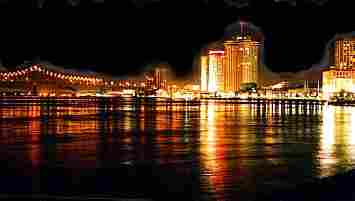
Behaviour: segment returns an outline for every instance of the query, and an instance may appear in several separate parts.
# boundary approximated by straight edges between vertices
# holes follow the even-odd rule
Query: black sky
[[[73,68],[88,68],[99,72],[110,73],[120,75],[134,71],[139,72],[142,66],[155,61],[165,61],[172,65],[179,74],[185,74],[191,71],[194,58],[203,46],[218,39],[223,36],[225,27],[241,18],[249,21],[260,27],[265,33],[265,62],[273,71],[295,71],[307,68],[320,60],[327,42],[337,33],[355,31],[355,21],[352,16],[352,11],[347,9],[353,5],[347,5],[338,1],[330,1],[322,6],[318,6],[313,3],[297,1],[297,6],[288,2],[272,3],[275,1],[249,1],[250,6],[240,8],[232,7],[222,1],[203,1],[172,3],[172,1],[162,1],[143,5],[148,9],[135,8],[144,6],[135,4],[131,1],[106,1],[100,4],[83,1],[74,8],[64,1],[47,1],[44,7],[50,9],[29,9],[36,6],[35,1],[31,3],[2,3],[2,7],[8,7],[0,12],[0,55],[5,66],[10,68],[27,60],[38,58],[49,61],[55,64]]]

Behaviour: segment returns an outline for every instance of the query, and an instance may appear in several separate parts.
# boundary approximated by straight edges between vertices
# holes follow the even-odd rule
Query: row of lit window
[[[338,71],[334,73],[336,74],[335,75],[338,77],[343,77],[347,76],[347,77],[351,76],[351,72],[345,72],[339,71],[341,72]]]

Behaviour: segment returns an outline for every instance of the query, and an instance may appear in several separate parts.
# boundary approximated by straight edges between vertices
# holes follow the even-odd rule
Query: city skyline
[[[43,63],[47,65],[52,66],[55,68],[60,68],[63,70],[77,70],[85,72],[100,73],[110,74],[112,76],[116,77],[127,78],[127,76],[134,77],[132,78],[141,76],[140,71],[133,70],[126,73],[115,73],[111,74],[104,71],[100,71],[91,67],[91,65],[82,66],[70,65],[58,65],[54,64],[47,60],[41,60],[41,57],[36,56],[32,60],[25,60],[14,66],[5,66],[3,62],[0,57],[0,71],[13,70],[17,67],[25,63],[39,63],[37,64]],[[262,60],[261,65],[267,68],[270,72],[278,74],[282,76],[286,76],[287,77],[292,76],[299,77],[296,73],[301,73],[309,71],[311,72],[315,69],[320,76],[320,72],[319,70],[323,68],[327,68],[331,63],[331,59],[329,56],[329,52],[330,46],[335,45],[335,39],[341,37],[350,37],[355,36],[355,32],[348,32],[350,33],[337,34],[332,37],[326,44],[324,44],[325,49],[320,62],[318,63],[312,64],[309,68],[305,68],[298,71],[274,71],[272,67],[267,66]],[[145,70],[151,68],[155,65],[159,65],[164,64],[169,66],[178,77],[179,75],[179,71],[175,70],[177,69],[167,61],[160,60],[148,59],[152,62],[145,62],[146,64],[141,69]],[[190,72],[180,76],[184,77],[194,75],[192,74],[197,73],[192,69],[197,67],[192,67]],[[223,47],[223,42],[212,42],[212,44],[216,44],[220,43],[221,45],[217,45],[218,49],[221,47]],[[266,56],[262,54],[267,54],[267,51],[263,50],[261,57]],[[205,51],[206,47],[203,47],[201,51]],[[200,53],[194,57],[199,58]],[[199,61],[197,64],[198,69],[200,64]],[[207,47],[211,46],[211,45],[207,45]],[[212,46],[216,46],[216,45],[212,45]],[[200,60],[196,59],[194,60]]]
[[[270,73],[274,73],[270,76],[276,76],[281,79],[292,79],[293,76],[295,80],[303,77],[307,77],[307,72],[311,72],[309,74],[313,74],[315,70],[318,77],[318,81],[322,70],[332,65],[332,56],[328,56],[335,53],[331,51],[337,51],[334,49],[336,38],[340,38],[344,37],[347,38],[355,36],[354,32],[346,34],[338,34],[333,37],[326,45],[326,49],[322,61],[320,65],[315,65],[307,69],[301,71],[295,72],[289,72],[285,71],[281,72],[273,72],[271,68],[269,68],[262,62],[259,64],[263,67]],[[63,71],[73,72],[90,73],[103,73],[109,75],[118,79],[141,79],[143,75],[141,72],[125,74],[120,74],[118,77],[114,74],[110,74],[98,71],[95,71],[89,68],[82,67],[80,68],[68,68],[61,66],[53,64],[47,61],[41,61],[40,57],[36,57],[32,62],[27,60],[24,64],[29,63],[39,64],[43,64],[49,67],[52,67],[57,70],[59,69]],[[173,75],[174,79],[178,80],[186,76],[178,76],[176,70],[174,72],[174,67],[167,62],[161,61],[155,61],[145,65],[145,71],[162,65],[172,69],[171,75]],[[212,46],[208,45],[209,50],[217,49],[217,51],[223,49],[223,42],[217,42]],[[16,68],[7,68],[3,65],[0,65],[0,71],[12,71],[23,64],[16,66]],[[260,57],[268,51],[262,51]],[[202,48],[203,52],[206,48]],[[338,61],[333,60],[334,63]],[[248,23],[247,21],[243,23]]]
[[[229,201],[236,200],[267,201],[326,200],[355,200],[352,184],[355,178],[355,50],[355,26],[349,4],[334,0],[207,0],[186,1],[152,0],[0,0],[0,5],[7,8],[32,7],[37,9],[8,10],[1,12],[0,53],[0,158],[1,167],[0,176],[4,184],[0,195],[11,200],[77,200],[92,199],[171,201]],[[60,9],[45,9],[52,8],[73,8],[64,11]]]
[[[2,96],[14,95],[29,96],[62,96],[116,96],[126,95],[142,97],[181,98],[185,100],[216,97],[225,98],[272,98],[312,97],[327,100],[341,92],[353,93],[355,88],[354,81],[355,46],[354,37],[346,36],[337,37],[332,47],[328,50],[330,54],[335,66],[329,65],[326,69],[322,69],[323,79],[312,80],[305,77],[297,78],[289,77],[278,80],[268,80],[260,60],[261,55],[259,47],[264,44],[253,38],[253,33],[245,30],[222,42],[226,46],[222,49],[217,48],[209,49],[208,55],[201,55],[200,77],[196,80],[187,80],[183,85],[177,84],[171,70],[167,65],[153,65],[146,71],[141,73],[140,79],[117,79],[112,76],[77,70],[66,71],[62,68],[55,68],[41,64],[29,63],[25,64],[13,71],[6,71],[0,72]],[[272,81],[272,85],[267,85],[267,81]],[[241,27],[246,26],[241,23]]]
[[[217,40],[224,35],[224,29],[239,20],[243,20],[251,22],[261,29],[265,36],[265,48],[266,53],[264,62],[272,71],[279,72],[289,71],[294,72],[306,69],[321,60],[327,42],[337,33],[346,33],[352,31],[354,26],[352,21],[344,14],[332,16],[327,15],[326,10],[320,10],[320,16],[314,16],[308,11],[302,12],[302,16],[296,15],[298,9],[272,10],[273,15],[263,15],[259,13],[238,12],[234,9],[217,12],[212,17],[207,10],[201,10],[201,14],[196,16],[187,6],[185,15],[179,17],[178,13],[162,9],[157,12],[142,11],[142,16],[136,15],[135,10],[127,16],[132,22],[125,22],[126,18],[118,13],[108,12],[104,13],[99,10],[94,10],[98,15],[90,16],[86,11],[79,11],[75,13],[70,11],[64,16],[49,16],[45,17],[52,23],[46,23],[43,17],[45,10],[33,13],[24,19],[13,15],[13,23],[4,22],[2,25],[4,30],[0,39],[2,46],[0,53],[4,66],[10,68],[39,56],[40,59],[49,61],[55,65],[73,68],[88,68],[95,71],[118,75],[124,75],[130,72],[138,72],[152,61],[168,62],[179,75],[188,75],[192,70],[195,57],[204,45]],[[330,26],[327,21],[345,22]],[[162,15],[170,23],[163,23]],[[183,42],[174,43],[178,39]],[[11,14],[4,11],[4,15]],[[23,12],[30,14],[29,10]],[[39,30],[31,32],[26,30]],[[308,49],[303,49],[306,44]],[[184,25],[183,28],[176,25]],[[124,41],[130,41],[129,45]],[[282,41],[288,41],[287,45]]]
[[[188,77],[195,76],[194,79],[196,79],[195,70],[193,70],[197,64],[198,67],[201,64],[195,62],[190,69],[189,72],[181,75],[181,72],[172,64],[167,60],[158,60],[150,59],[146,60],[144,66],[138,70],[135,67],[129,68],[133,70],[126,73],[109,73],[105,70],[105,66],[101,66],[103,70],[96,69],[99,67],[94,65],[78,66],[74,64],[70,65],[55,65],[48,61],[41,61],[41,57],[35,57],[29,62],[39,63],[43,62],[48,64],[54,66],[65,69],[69,67],[69,69],[76,69],[84,71],[89,71],[93,72],[110,74],[112,76],[124,78],[127,78],[127,74],[131,77],[139,77],[142,69],[144,70],[148,67],[153,65],[166,64],[171,68],[176,76],[175,80],[180,78],[178,77]],[[354,35],[354,32],[350,32],[346,34],[337,34],[332,37],[328,42],[323,45],[326,48],[323,52],[322,58],[320,62],[310,65],[310,66],[298,71],[276,71],[271,67],[267,66],[264,61],[266,57],[264,56],[268,54],[268,50],[263,49],[261,57],[262,57],[261,65],[263,65],[269,72],[274,74],[273,77],[289,77],[291,76],[298,77],[308,71],[311,72],[317,71],[315,76],[320,76],[321,74],[320,69],[325,68],[329,65],[329,60],[328,51],[330,44],[334,43],[335,38],[344,35]],[[17,66],[13,66],[7,67],[6,65],[0,64],[0,70],[5,70],[8,68],[11,70]],[[196,61],[200,59],[196,59],[199,54],[194,55]],[[251,22],[244,21],[248,23],[254,26]],[[232,24],[240,24],[239,20],[238,22]],[[5,64],[7,62],[0,62]],[[205,49],[203,46],[202,51]],[[209,44],[212,42],[208,42]]]

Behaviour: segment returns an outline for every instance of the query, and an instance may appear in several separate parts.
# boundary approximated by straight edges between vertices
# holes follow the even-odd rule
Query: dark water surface
[[[241,104],[210,101],[189,104],[146,101],[100,99],[94,100],[74,99],[70,100],[39,101],[31,100],[2,100],[0,104],[0,178],[2,182],[0,193],[27,193],[61,195],[90,195],[149,198],[155,200],[179,199],[184,200],[253,200],[258,198],[258,192],[270,191],[281,188],[290,187],[319,178],[329,176],[355,168],[355,107],[325,106],[310,104]]]

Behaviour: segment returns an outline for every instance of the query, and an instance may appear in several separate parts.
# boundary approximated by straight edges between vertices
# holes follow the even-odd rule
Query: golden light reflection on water
[[[0,143],[10,147],[20,143],[22,151],[4,153],[0,160],[7,160],[6,155],[16,155],[23,162],[29,161],[35,169],[42,163],[62,163],[64,167],[95,168],[100,167],[106,162],[132,160],[158,161],[158,165],[173,164],[171,171],[185,167],[189,170],[196,168],[201,180],[201,190],[220,196],[236,188],[249,190],[255,188],[256,182],[266,178],[270,180],[283,180],[282,176],[287,176],[286,182],[296,182],[307,177],[314,177],[330,175],[355,167],[355,107],[342,107],[295,104],[267,103],[257,104],[241,104],[207,101],[197,105],[184,103],[168,104],[150,102],[145,104],[114,102],[116,103],[85,102],[75,105],[48,105],[47,103],[0,107]],[[48,136],[58,137],[59,141],[54,143],[50,137],[46,144],[38,141],[46,140]],[[61,138],[66,135],[73,137],[66,141]]]
[[[40,136],[41,126],[40,121],[36,120],[32,121],[29,122],[27,137],[29,135],[32,142],[38,142],[40,138]],[[37,168],[40,162],[40,151],[39,146],[31,143],[26,144],[26,145],[29,151],[29,160],[31,161],[32,167]],[[34,111],[38,111],[39,112],[40,110],[38,106],[34,106],[37,107]],[[38,115],[33,115],[36,116]]]
[[[320,175],[321,177],[333,175],[340,171],[350,170],[354,164],[355,156],[355,134],[354,130],[355,120],[355,107],[343,107],[329,106],[329,105],[324,107],[323,112],[323,126],[320,143],[321,145],[321,150],[319,151],[320,169]]]
[[[203,168],[201,172],[201,176],[207,178],[211,190],[218,195],[222,193],[223,189],[223,175],[221,170],[225,165],[223,160],[218,159],[218,153],[225,150],[217,150],[224,148],[218,144],[221,143],[217,138],[217,127],[216,123],[218,123],[218,107],[212,103],[208,103],[201,106],[200,111],[200,123],[201,127],[200,140],[200,151],[202,155],[201,161]],[[224,134],[220,131],[218,135],[222,135]]]
[[[331,106],[325,106],[323,113],[323,134],[321,137],[321,149],[319,153],[320,162],[321,170],[323,170],[320,175],[321,176],[322,176],[329,174],[333,174],[331,173],[327,173],[327,172],[331,166],[335,163],[335,158],[332,156],[335,142],[335,112],[335,108]]]
[[[352,107],[348,109],[352,110],[351,111],[351,123],[350,136],[348,141],[351,145],[355,146],[355,108]],[[352,149],[351,155],[355,157],[355,149]]]

